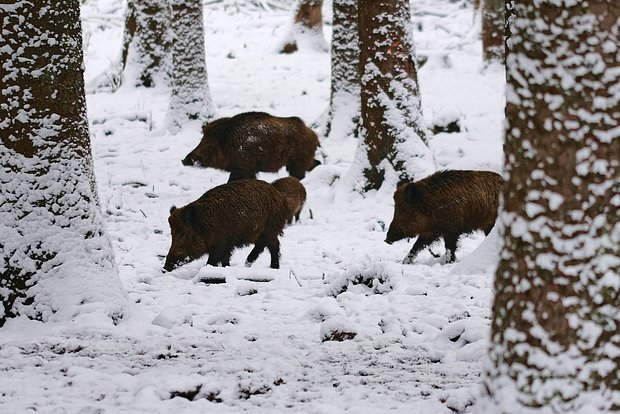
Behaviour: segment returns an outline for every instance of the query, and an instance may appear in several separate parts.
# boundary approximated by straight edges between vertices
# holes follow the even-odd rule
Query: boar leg
[[[245,263],[246,267],[251,267],[251,265],[255,262],[258,257],[264,250],[266,246],[266,244],[263,238],[259,238],[256,242],[254,247],[248,256]]]
[[[429,246],[435,241],[435,238],[431,238],[427,237],[419,236],[412,248],[405,258],[403,260],[403,264],[412,264],[414,259],[415,259],[420,251]]]
[[[269,251],[271,256],[271,260],[270,267],[273,269],[279,269],[280,249],[280,244],[277,235],[268,240],[267,245]]]
[[[229,178],[228,182],[231,182],[236,180],[247,179],[255,179],[256,177],[256,173],[251,171],[238,169],[232,169]]]
[[[492,225],[491,226],[486,228],[487,229],[484,229],[485,236],[488,236],[493,228],[494,226],[494,224]]]
[[[289,175],[301,180],[305,177],[305,171],[303,167],[301,167],[296,163],[292,163],[288,165],[287,164],[286,168],[289,173]]]
[[[232,246],[228,248],[224,249],[222,254],[220,257],[220,262],[223,268],[224,267],[230,266],[230,261],[232,254],[233,250]]]
[[[218,247],[210,250],[208,259],[207,264],[213,266],[217,266],[221,263],[223,267],[230,265],[230,258],[232,254],[232,248],[222,247]]]
[[[444,241],[446,252],[449,256],[447,263],[452,263],[456,260],[456,256],[455,254],[457,246],[457,243],[460,235],[444,235]]]
[[[207,263],[207,265],[216,266],[219,264],[220,260],[220,252],[216,249],[214,249],[209,252],[209,257]]]

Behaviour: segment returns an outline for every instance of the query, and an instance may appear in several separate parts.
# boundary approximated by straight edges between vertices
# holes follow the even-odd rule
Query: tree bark
[[[504,242],[495,282],[490,359],[487,364],[481,412],[514,413],[594,413],[620,410],[620,311],[620,134],[620,106],[618,52],[620,25],[620,8],[613,2],[597,0],[568,3],[559,8],[554,0],[516,3],[513,10],[511,50],[507,58],[507,125],[505,146],[507,182],[504,191],[504,211],[500,216]]]
[[[120,317],[125,301],[110,243],[106,235],[99,207],[93,172],[84,91],[82,42],[79,0],[41,0],[37,2],[20,2],[9,5],[0,3],[0,19],[2,23],[0,57],[0,81],[3,98],[0,108],[0,162],[3,167],[0,175],[0,327],[10,317],[21,315],[40,320],[70,320],[82,312],[101,310],[114,318]]]
[[[177,130],[189,120],[198,119],[206,121],[214,117],[214,110],[208,86],[205,52],[203,15],[202,0],[172,0],[173,27],[171,90],[171,95],[168,113],[168,125],[173,130]]]
[[[505,14],[506,0],[483,0],[482,21],[482,32],[483,54],[484,61],[488,62],[497,61],[504,62],[504,47],[505,25]]]
[[[358,21],[357,0],[334,0],[333,5],[333,30],[331,52],[331,88],[330,99],[325,136],[329,136],[334,129],[339,137],[358,136],[360,113],[360,108],[359,41],[357,22]]]
[[[287,41],[281,49],[280,53],[290,54],[298,51],[298,42],[304,37],[308,39],[315,49],[325,50],[325,42],[323,32],[323,27],[322,10],[323,0],[299,0],[294,19],[294,22],[290,32],[287,37]]]
[[[123,72],[128,62],[137,65],[139,75],[135,82],[136,86],[153,87],[162,79],[167,79],[167,68],[171,44],[168,28],[171,23],[171,11],[167,0],[128,0],[122,49],[120,71]]]
[[[380,188],[384,181],[386,166],[384,160],[392,167],[401,179],[413,179],[432,172],[433,168],[432,156],[427,146],[427,134],[423,119],[414,55],[409,0],[394,0],[370,1],[358,0],[358,9],[359,15],[358,28],[360,49],[361,101],[361,134],[369,165],[365,167],[363,172],[366,182],[363,187],[364,191]]]

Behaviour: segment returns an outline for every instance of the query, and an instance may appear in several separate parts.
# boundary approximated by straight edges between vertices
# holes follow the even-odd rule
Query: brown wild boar
[[[314,158],[319,142],[317,135],[298,117],[281,118],[261,112],[240,113],[230,118],[221,118],[203,126],[203,136],[198,146],[187,155],[182,164],[187,166],[210,167],[231,172],[229,182],[239,179],[254,178],[259,171],[274,172],[285,166],[289,174],[299,179],[304,178],[305,173],[321,163]]]
[[[438,172],[419,181],[400,184],[394,194],[395,209],[394,216],[387,233],[386,242],[390,244],[401,239],[419,236],[402,263],[410,264],[420,251],[440,238],[444,239],[446,251],[449,256],[449,262],[456,261],[455,253],[459,237],[463,234],[470,233],[476,230],[483,230],[487,236],[494,225],[497,218],[500,193],[503,181],[500,175],[494,172],[485,171],[447,170]]]
[[[172,207],[168,221],[171,229],[172,243],[166,259],[164,269],[168,271],[209,253],[207,264],[229,266],[232,252],[235,248],[251,244],[255,245],[247,258],[246,265],[251,265],[267,246],[271,256],[271,268],[279,268],[280,245],[278,237],[282,232],[288,217],[288,209],[284,197],[269,183],[258,180],[241,180],[218,186],[208,191],[197,200],[181,208]]]
[[[293,177],[285,177],[273,181],[272,184],[284,197],[287,203],[288,211],[288,223],[291,225],[293,218],[299,222],[300,213],[306,199],[306,192],[305,188],[297,178]]]

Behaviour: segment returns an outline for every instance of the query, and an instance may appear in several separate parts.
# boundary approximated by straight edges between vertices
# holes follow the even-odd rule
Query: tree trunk
[[[421,104],[414,55],[409,0],[384,0],[371,2],[362,0],[358,0],[360,55],[362,136],[369,165],[364,167],[364,175],[366,182],[363,186],[365,191],[381,187],[385,177],[385,159],[401,179],[416,179],[433,171],[432,155],[427,145],[427,136],[421,109]]]
[[[21,315],[40,320],[71,320],[82,312],[102,311],[113,318],[120,317],[125,301],[110,243],[106,235],[99,207],[93,172],[84,92],[82,38],[80,20],[80,5],[78,0],[50,1],[52,0],[0,4],[0,19],[2,23],[0,57],[0,77],[4,95],[0,109],[0,162],[3,167],[0,177],[0,315],[0,327],[8,318]]]
[[[360,104],[359,48],[357,0],[334,0],[333,5],[333,29],[331,53],[331,91],[325,136],[329,136],[332,131],[339,137],[358,136],[360,113]]]
[[[214,117],[214,111],[208,86],[205,56],[203,11],[202,0],[172,0],[173,27],[171,90],[171,95],[168,113],[168,124],[172,130],[177,130],[189,120],[198,119],[205,121]]]
[[[486,367],[485,390],[481,412],[514,413],[594,413],[620,410],[620,311],[620,124],[620,102],[618,66],[620,10],[614,2],[595,0],[576,2],[559,7],[555,1],[542,0],[537,2],[516,2],[514,6],[510,54],[507,58],[506,159],[507,182],[504,190],[505,210],[500,216],[504,242],[495,282],[490,359]]]
[[[482,21],[482,32],[483,54],[484,61],[488,62],[497,61],[504,62],[504,47],[505,25],[505,14],[506,0],[483,0]]]
[[[293,25],[285,43],[279,52],[289,54],[298,51],[298,42],[305,41],[313,48],[319,50],[326,50],[326,47],[323,32],[323,27],[322,10],[323,0],[299,0],[294,19]]]
[[[167,79],[167,62],[171,44],[168,28],[171,23],[171,11],[167,0],[128,0],[122,50],[120,72],[124,70],[128,62],[136,65],[138,70],[138,77],[135,81],[136,86],[153,87],[162,79]]]

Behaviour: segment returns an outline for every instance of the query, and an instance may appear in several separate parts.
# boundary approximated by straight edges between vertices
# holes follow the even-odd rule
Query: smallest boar
[[[297,178],[293,177],[285,177],[273,181],[272,184],[285,198],[288,208],[288,222],[290,225],[295,217],[295,221],[299,221],[301,211],[306,199],[306,192],[305,188]]]
[[[446,252],[449,256],[449,262],[454,262],[457,243],[460,236],[481,229],[487,236],[494,225],[497,218],[500,194],[503,181],[500,175],[493,172],[485,171],[447,170],[438,172],[419,181],[401,184],[394,193],[395,211],[385,241],[389,244],[407,237],[418,237],[412,248],[403,261],[406,265],[412,262],[419,252],[440,238],[444,239]]]
[[[314,158],[319,142],[317,135],[298,117],[278,117],[262,112],[246,112],[227,118],[221,118],[204,125],[202,138],[198,146],[181,161],[184,166],[210,167],[230,172],[229,182],[240,179],[255,178],[258,172],[276,172],[284,166],[291,176],[301,179],[320,162]]]
[[[168,221],[171,229],[172,243],[166,259],[164,269],[168,271],[209,253],[207,264],[229,266],[233,249],[254,243],[254,248],[247,258],[246,265],[251,265],[267,246],[271,256],[271,268],[279,269],[280,245],[278,236],[282,234],[288,215],[288,209],[284,198],[271,184],[258,180],[241,180],[218,186],[208,191],[197,200],[181,208],[172,207]]]

